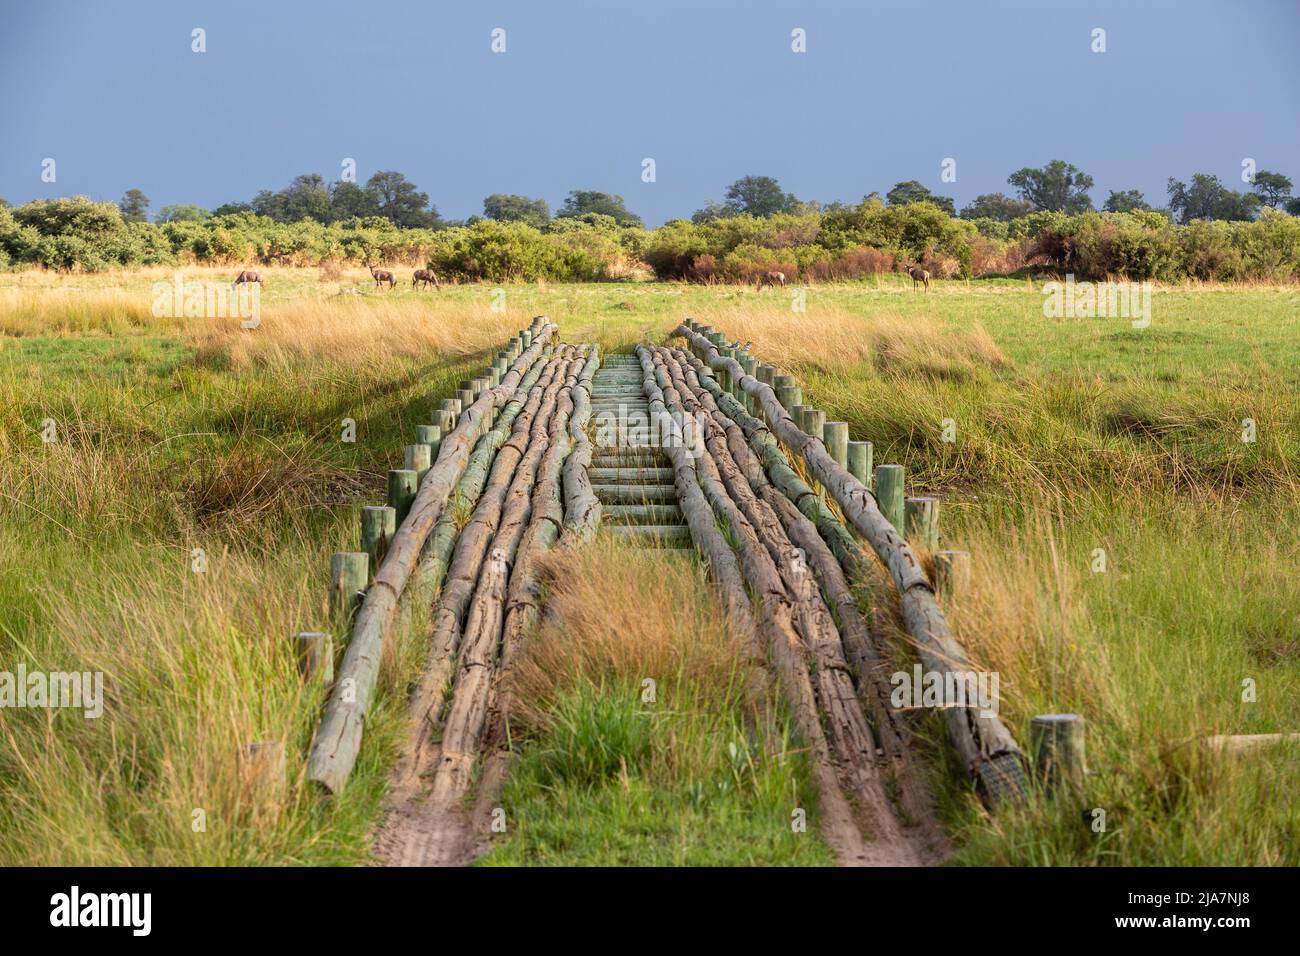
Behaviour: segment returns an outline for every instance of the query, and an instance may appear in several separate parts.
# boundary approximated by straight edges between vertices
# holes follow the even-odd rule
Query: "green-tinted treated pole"
[[[870,441],[849,441],[847,450],[848,460],[847,468],[856,479],[869,489],[871,488],[873,447]]]
[[[396,531],[397,518],[395,509],[387,506],[365,506],[361,512],[361,529],[360,548],[368,557],[368,581],[372,581],[375,573],[387,552],[388,545]]]
[[[757,366],[755,378],[760,382],[769,386],[774,386],[774,381],[776,374],[776,367],[771,365],[761,364]]]
[[[404,447],[406,469],[415,471],[417,475],[417,486],[422,481],[432,464],[429,446],[424,444],[412,444]]]
[[[300,676],[309,683],[317,679],[326,685],[332,684],[334,678],[333,641],[331,635],[321,632],[301,632],[295,636],[296,655]]]
[[[454,430],[459,411],[454,410],[447,404],[456,400],[443,400],[441,407],[433,412],[434,427],[438,428],[442,435],[449,434]]]
[[[779,385],[776,389],[777,398],[782,407],[793,416],[793,409],[802,405],[802,392],[798,385]]]
[[[810,405],[808,410],[805,414],[805,420],[806,426],[804,430],[810,435],[819,439],[823,439],[823,431],[826,418],[825,412]]]
[[[876,470],[875,495],[879,506],[885,518],[901,533],[904,525],[905,510],[904,479],[904,466],[889,464],[877,466]]]
[[[388,472],[388,495],[389,505],[396,510],[396,522],[399,527],[405,519],[417,490],[417,472],[409,469],[393,469]]]
[[[429,446],[431,462],[436,462],[440,448],[442,432],[441,427],[434,425],[418,425],[416,429],[416,443]]]
[[[331,565],[330,612],[336,619],[346,620],[360,604],[367,584],[369,557],[365,552],[340,552],[332,555]]]
[[[938,548],[938,514],[939,506],[937,497],[910,497],[905,499],[905,527],[906,537],[913,543],[931,552]]]
[[[826,421],[823,427],[823,439],[830,454],[841,467],[848,467],[848,423],[841,421]]]
[[[1082,716],[1074,714],[1047,714],[1033,717],[1030,726],[1030,747],[1036,761],[1036,778],[1050,790],[1062,789],[1077,797],[1083,796],[1086,776],[1085,739],[1085,722]]]

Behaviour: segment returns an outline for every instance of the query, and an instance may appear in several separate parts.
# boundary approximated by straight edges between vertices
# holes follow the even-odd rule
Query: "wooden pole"
[[[854,478],[868,488],[872,488],[872,472],[873,446],[870,441],[847,441],[847,468]]]
[[[396,532],[397,514],[393,507],[385,506],[365,506],[361,512],[361,550],[368,555],[368,569],[367,582],[372,581],[375,573],[387,552],[388,546]]]
[[[339,552],[332,555],[331,563],[330,612],[335,619],[346,621],[361,603],[368,582],[369,568],[369,555],[364,552]]]
[[[848,467],[848,442],[849,431],[847,422],[839,421],[826,421],[823,426],[823,439],[828,451],[834,460],[843,467]]]
[[[388,505],[396,510],[396,522],[399,527],[407,516],[418,489],[418,476],[416,471],[409,469],[393,469],[388,472]]]
[[[473,392],[472,388],[462,388],[457,391],[456,396],[461,408],[460,414],[462,415],[474,404],[476,397]]]
[[[406,470],[416,471],[416,485],[420,483],[429,470],[432,464],[431,449],[427,444],[419,443],[405,446],[405,462]]]
[[[798,385],[778,385],[775,391],[778,402],[793,418],[794,410],[802,405],[802,391]]]
[[[332,635],[321,632],[301,632],[295,636],[296,657],[299,673],[306,682],[318,680],[327,685],[333,682],[334,668]]]
[[[439,428],[441,435],[449,435],[455,429],[458,413],[447,404],[455,400],[443,400],[440,407],[433,412],[432,419],[435,426]]]
[[[880,510],[885,519],[896,529],[902,533],[904,526],[905,510],[904,477],[904,465],[879,465],[876,469],[876,489],[875,496]]]
[[[826,420],[826,415],[824,411],[810,405],[804,415],[804,431],[815,439],[824,440],[824,428]]]
[[[436,461],[441,443],[442,430],[440,426],[434,425],[417,425],[416,430],[416,442],[429,448],[430,462]]]
[[[938,499],[934,497],[922,496],[905,498],[905,534],[908,539],[926,550],[933,551],[938,549]]]
[[[970,553],[966,551],[942,550],[934,553],[934,581],[936,592],[958,601],[969,589],[971,572]]]
[[[1086,772],[1085,741],[1085,722],[1082,716],[1074,714],[1047,714],[1032,717],[1030,729],[1031,751],[1035,754],[1037,779],[1049,789],[1066,789],[1077,795],[1083,795]]]
[[[774,379],[776,375],[776,367],[768,364],[761,364],[757,366],[756,377],[759,381],[770,386],[774,385]]]

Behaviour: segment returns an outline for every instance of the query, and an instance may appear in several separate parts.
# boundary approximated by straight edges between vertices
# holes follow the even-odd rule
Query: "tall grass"
[[[723,613],[700,567],[686,560],[602,540],[581,555],[553,564],[547,581],[548,618],[526,648],[508,683],[513,703],[510,730],[523,749],[502,797],[508,820],[514,821],[506,839],[485,859],[486,864],[643,865],[825,865],[832,859],[816,832],[816,810],[805,757],[792,742],[790,723],[763,675],[746,662],[746,635]],[[808,832],[796,832],[791,824],[796,808],[808,812]]]

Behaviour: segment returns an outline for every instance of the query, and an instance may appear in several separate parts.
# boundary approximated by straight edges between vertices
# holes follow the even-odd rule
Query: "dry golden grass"
[[[526,726],[545,725],[549,704],[580,683],[615,686],[636,686],[649,677],[661,685],[672,683],[692,700],[717,702],[728,697],[746,658],[745,649],[750,638],[721,607],[701,567],[696,563],[602,538],[581,551],[553,555],[544,569],[548,615],[511,671],[512,714]]]
[[[530,318],[514,310],[498,313],[464,303],[424,303],[411,300],[388,302],[334,300],[329,302],[263,307],[261,326],[252,335],[235,321],[207,322],[186,327],[185,340],[194,347],[202,364],[226,364],[235,369],[254,365],[271,369],[316,365],[332,367],[369,365],[394,358],[408,358],[422,361],[449,354],[463,355],[491,350],[529,324]]]
[[[739,342],[752,341],[752,354],[763,356],[763,361],[790,368],[814,367],[824,372],[847,374],[867,365],[882,373],[905,372],[947,376],[971,372],[978,368],[1000,368],[1011,364],[989,333],[978,322],[966,329],[952,329],[929,317],[905,318],[891,314],[859,315],[840,307],[822,305],[813,313],[795,313],[784,305],[724,306],[697,310],[694,317],[719,329]]]

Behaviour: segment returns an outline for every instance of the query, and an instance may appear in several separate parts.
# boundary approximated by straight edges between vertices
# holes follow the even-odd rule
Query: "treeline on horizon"
[[[453,281],[609,281],[642,277],[705,282],[752,282],[764,271],[779,270],[794,280],[829,281],[868,277],[916,263],[945,278],[1018,274],[1027,269],[1067,272],[1086,278],[1296,281],[1300,276],[1300,205],[1288,176],[1256,171],[1249,193],[1227,189],[1215,175],[1197,174],[1186,184],[1170,178],[1166,208],[1152,208],[1138,190],[1112,191],[1099,212],[1091,201],[1092,178],[1058,159],[1041,168],[1024,168],[1007,178],[1017,195],[984,194],[963,209],[914,180],[898,183],[883,196],[873,192],[857,204],[803,201],[784,191],[773,177],[745,176],[692,216],[648,230],[617,194],[574,190],[554,216],[545,200],[498,193],[484,199],[484,214],[458,223],[443,220],[425,194],[398,172],[376,172],[365,184],[326,181],[316,173],[297,177],[286,189],[218,207],[165,206],[150,223],[147,196],[133,188],[116,204],[79,197],[37,200],[13,208],[0,199],[0,269],[35,265],[69,271],[165,264],[329,266],[347,263],[422,265]]]

